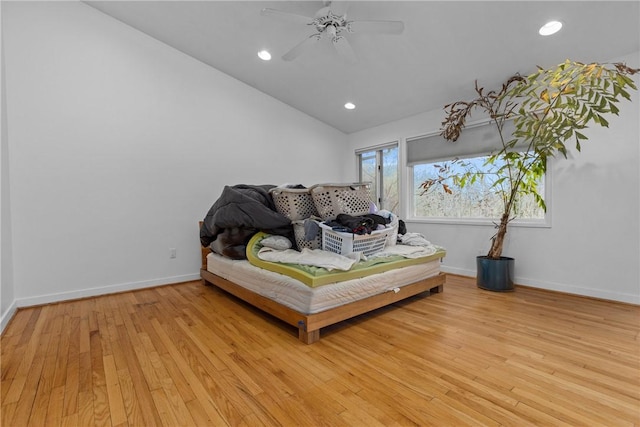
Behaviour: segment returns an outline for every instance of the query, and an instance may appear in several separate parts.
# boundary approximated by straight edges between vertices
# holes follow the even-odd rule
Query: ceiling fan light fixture
[[[337,34],[337,30],[336,26],[332,25],[328,25],[325,29],[325,30],[330,36],[333,40],[335,38]]]
[[[344,108],[350,110],[352,110],[356,108],[355,104],[351,102],[348,102],[344,104]]]
[[[539,29],[539,34],[543,36],[548,36],[557,33],[561,29],[563,25],[562,22],[558,21],[550,21],[545,24]]]
[[[265,61],[269,61],[271,58],[271,54],[266,50],[262,50],[257,53],[259,58]]]

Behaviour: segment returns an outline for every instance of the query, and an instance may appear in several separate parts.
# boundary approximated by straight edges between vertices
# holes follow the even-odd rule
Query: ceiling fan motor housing
[[[321,16],[314,19],[309,25],[313,25],[320,34],[325,32],[329,32],[333,38],[339,37],[342,30],[346,30],[348,32],[352,32],[350,27],[351,21],[347,21],[346,15],[336,15],[329,11],[327,15]]]

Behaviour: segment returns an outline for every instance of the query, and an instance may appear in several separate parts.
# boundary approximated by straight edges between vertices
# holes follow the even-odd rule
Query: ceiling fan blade
[[[340,38],[334,39],[333,44],[335,48],[339,54],[341,56],[350,63],[358,62],[356,56],[348,40],[344,37],[338,37]]]
[[[349,2],[347,1],[332,1],[329,6],[331,11],[334,15],[341,16],[342,16],[346,15],[349,7]]]
[[[313,18],[305,16],[273,9],[269,8],[265,8],[261,10],[261,15],[266,16],[274,16],[288,21],[293,23],[306,24],[311,24]]]
[[[349,24],[351,29],[354,33],[367,32],[372,32],[386,34],[401,34],[404,30],[404,23],[401,21],[354,21]]]
[[[309,47],[314,44],[320,39],[319,35],[313,34],[315,35],[310,36],[295,46],[290,50],[282,56],[282,59],[286,61],[290,61],[296,58],[304,51]]]
[[[315,18],[319,18],[327,15],[330,11],[330,7],[328,6],[324,6],[315,13],[314,16]]]

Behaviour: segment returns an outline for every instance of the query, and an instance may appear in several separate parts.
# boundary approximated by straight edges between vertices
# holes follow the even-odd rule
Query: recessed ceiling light
[[[552,21],[548,22],[539,29],[539,34],[543,36],[546,36],[554,34],[559,31],[562,27],[563,26],[562,22],[558,21]]]
[[[348,102],[344,104],[344,108],[347,109],[351,110],[356,108],[355,104],[351,103],[352,102]]]
[[[258,52],[258,57],[263,60],[266,61],[270,60],[271,59],[271,55],[268,51],[264,50],[262,50]]]

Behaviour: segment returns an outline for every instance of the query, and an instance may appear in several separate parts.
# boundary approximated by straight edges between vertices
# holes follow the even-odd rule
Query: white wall
[[[16,308],[15,303],[12,267],[12,250],[9,183],[10,181],[7,125],[6,106],[6,99],[4,95],[6,91],[3,42],[2,37],[2,13],[3,5],[0,1],[0,115],[1,119],[0,130],[0,330],[3,330]]]
[[[8,148],[10,177],[13,286],[17,306],[22,306],[198,278],[200,257],[197,225],[226,184],[278,184],[286,182],[309,184],[344,179],[341,165],[334,161],[334,154],[343,149],[347,136],[79,2],[3,2],[8,140],[3,136],[3,159]],[[3,256],[5,251],[4,207],[9,198],[3,186]],[[3,277],[2,296],[12,298],[10,286],[6,291]],[[177,259],[169,259],[169,248],[177,248]]]
[[[589,140],[583,144],[582,153],[570,152],[568,159],[559,158],[552,163],[552,198],[550,209],[552,220],[552,228],[535,228],[511,227],[507,235],[504,255],[516,257],[516,282],[525,285],[633,303],[640,303],[640,240],[638,222],[640,215],[639,183],[640,101],[638,93],[634,91],[631,102],[623,100],[619,117],[611,116],[609,128],[591,128],[587,133]],[[411,222],[407,224],[409,231],[423,233],[432,241],[448,248],[443,269],[454,273],[475,276],[475,256],[487,253],[490,237],[494,234],[493,226],[446,225]],[[444,116],[443,110],[436,110],[349,135],[351,150],[395,140],[399,140],[437,131]],[[618,59],[634,67],[640,67],[640,55],[637,53]],[[636,74],[636,85],[640,80]]]

